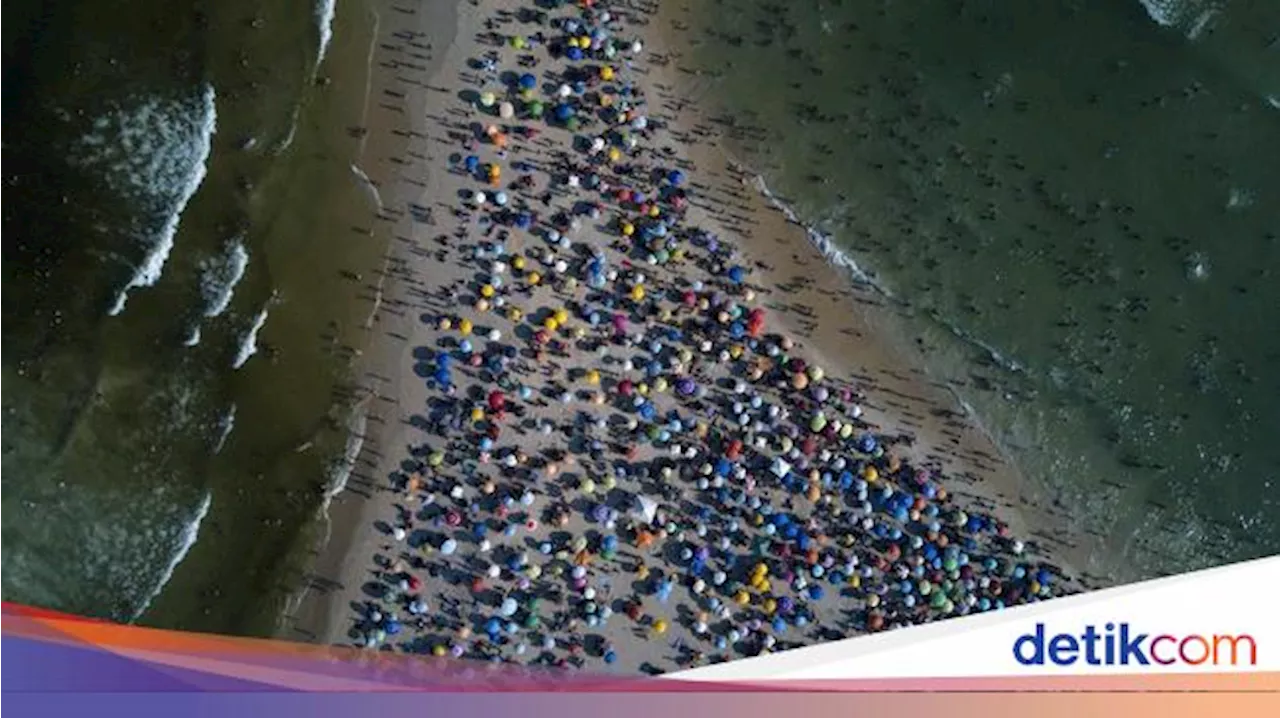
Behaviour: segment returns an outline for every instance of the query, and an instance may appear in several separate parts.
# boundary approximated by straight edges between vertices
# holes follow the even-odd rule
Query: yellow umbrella
[[[461,334],[468,335],[472,332],[473,326],[472,322],[468,319],[463,318],[459,323],[458,328]]]
[[[496,293],[496,289],[490,284],[485,284],[481,289],[481,295],[486,298],[492,298]]]

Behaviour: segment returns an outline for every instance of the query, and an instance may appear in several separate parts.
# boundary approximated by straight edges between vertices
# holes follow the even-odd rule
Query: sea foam
[[[201,291],[205,304],[204,316],[212,318],[221,315],[228,307],[233,297],[235,288],[246,272],[249,262],[249,255],[241,239],[237,238],[228,243],[222,255],[201,262]]]
[[[131,620],[136,621],[143,615],[157,596],[162,592],[178,566],[185,558],[198,539],[200,528],[211,507],[212,499],[212,493],[206,492],[201,502],[192,516],[184,526],[179,536],[178,544],[160,577],[158,582],[147,597],[136,610]]]
[[[1180,29],[1189,40],[1197,39],[1221,10],[1219,0],[1140,0],[1146,12],[1151,19],[1161,26]]]
[[[232,369],[237,369],[244,365],[257,351],[257,335],[265,324],[268,316],[268,310],[264,307],[255,317],[249,329],[242,339],[232,364]]]
[[[119,291],[108,313],[115,316],[124,310],[130,290],[154,285],[160,278],[173,246],[183,211],[202,183],[206,173],[216,127],[216,99],[213,86],[205,84],[186,97],[169,98],[157,97],[123,100],[93,121],[92,130],[76,143],[69,159],[73,164],[100,172],[107,188],[121,196],[123,200],[137,205],[141,211],[131,230],[146,250],[130,279]]]
[[[336,0],[318,0],[315,11],[319,34],[319,44],[316,64],[318,68],[323,61],[332,38],[332,27],[336,9]]]
[[[892,296],[886,288],[879,285],[860,267],[856,261],[842,250],[836,243],[833,237],[802,221],[795,210],[770,189],[762,175],[752,172],[752,182],[757,191],[786,216],[788,220],[804,229],[808,238],[830,264],[844,271],[855,281],[871,286],[886,296]]]

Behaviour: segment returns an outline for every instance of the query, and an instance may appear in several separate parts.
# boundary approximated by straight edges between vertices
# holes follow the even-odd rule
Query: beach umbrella
[[[685,174],[680,170],[676,169],[671,171],[667,175],[667,180],[671,185],[678,186],[682,184],[685,180]]]
[[[456,540],[449,538],[442,543],[440,549],[441,554],[446,555],[452,555],[456,550],[458,545]]]
[[[531,73],[523,73],[519,79],[519,86],[523,89],[529,90],[534,89],[537,85],[537,78]]]
[[[499,116],[504,119],[511,119],[514,115],[514,108],[511,102],[504,101],[499,106]]]
[[[542,102],[537,100],[535,100],[528,104],[528,110],[530,117],[537,119],[543,116],[545,108]]]
[[[483,107],[492,107],[496,101],[496,97],[493,92],[486,91],[480,95],[480,102]]]
[[[518,611],[518,605],[515,599],[507,596],[503,601],[500,608],[500,612],[502,616],[507,617],[513,616]]]

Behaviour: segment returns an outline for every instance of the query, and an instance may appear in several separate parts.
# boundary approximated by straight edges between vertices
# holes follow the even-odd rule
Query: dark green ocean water
[[[85,614],[202,630],[268,632],[318,528],[323,499],[343,479],[332,460],[345,449],[348,364],[369,311],[367,287],[348,278],[368,271],[383,250],[351,217],[369,216],[368,199],[353,171],[374,19],[366,3],[320,4],[272,2],[41,2],[25,0],[6,8],[4,86],[3,586],[5,598]]]

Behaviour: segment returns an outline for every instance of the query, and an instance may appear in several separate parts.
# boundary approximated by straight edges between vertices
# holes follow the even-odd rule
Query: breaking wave
[[[212,494],[206,492],[202,501],[196,508],[194,514],[182,529],[176,550],[165,567],[156,586],[136,610],[132,618],[133,622],[137,620],[146,612],[152,602],[163,590],[171,578],[178,565],[183,561],[198,538],[201,525],[211,508]]]
[[[120,290],[108,313],[115,316],[124,310],[130,290],[153,285],[159,280],[172,249],[183,211],[202,183],[206,173],[216,127],[216,102],[213,86],[205,84],[188,97],[129,99],[107,110],[93,122],[91,131],[76,142],[69,158],[72,164],[102,173],[109,189],[141,209],[130,230],[145,251],[130,280]]]
[[[319,44],[316,64],[318,68],[323,61],[332,38],[332,27],[336,9],[336,0],[318,0],[315,11],[319,34]]]
[[[1222,10],[1222,3],[1218,0],[1140,0],[1148,16],[1160,26],[1180,29],[1188,39],[1196,40]]]
[[[232,369],[237,369],[243,366],[257,351],[257,335],[265,324],[268,316],[268,310],[264,307],[255,317],[249,329],[242,339],[232,364]]]
[[[212,318],[221,315],[228,307],[233,297],[235,288],[246,272],[249,262],[249,255],[241,239],[237,238],[230,242],[221,256],[205,260],[201,265],[201,291],[205,304],[204,316]]]

